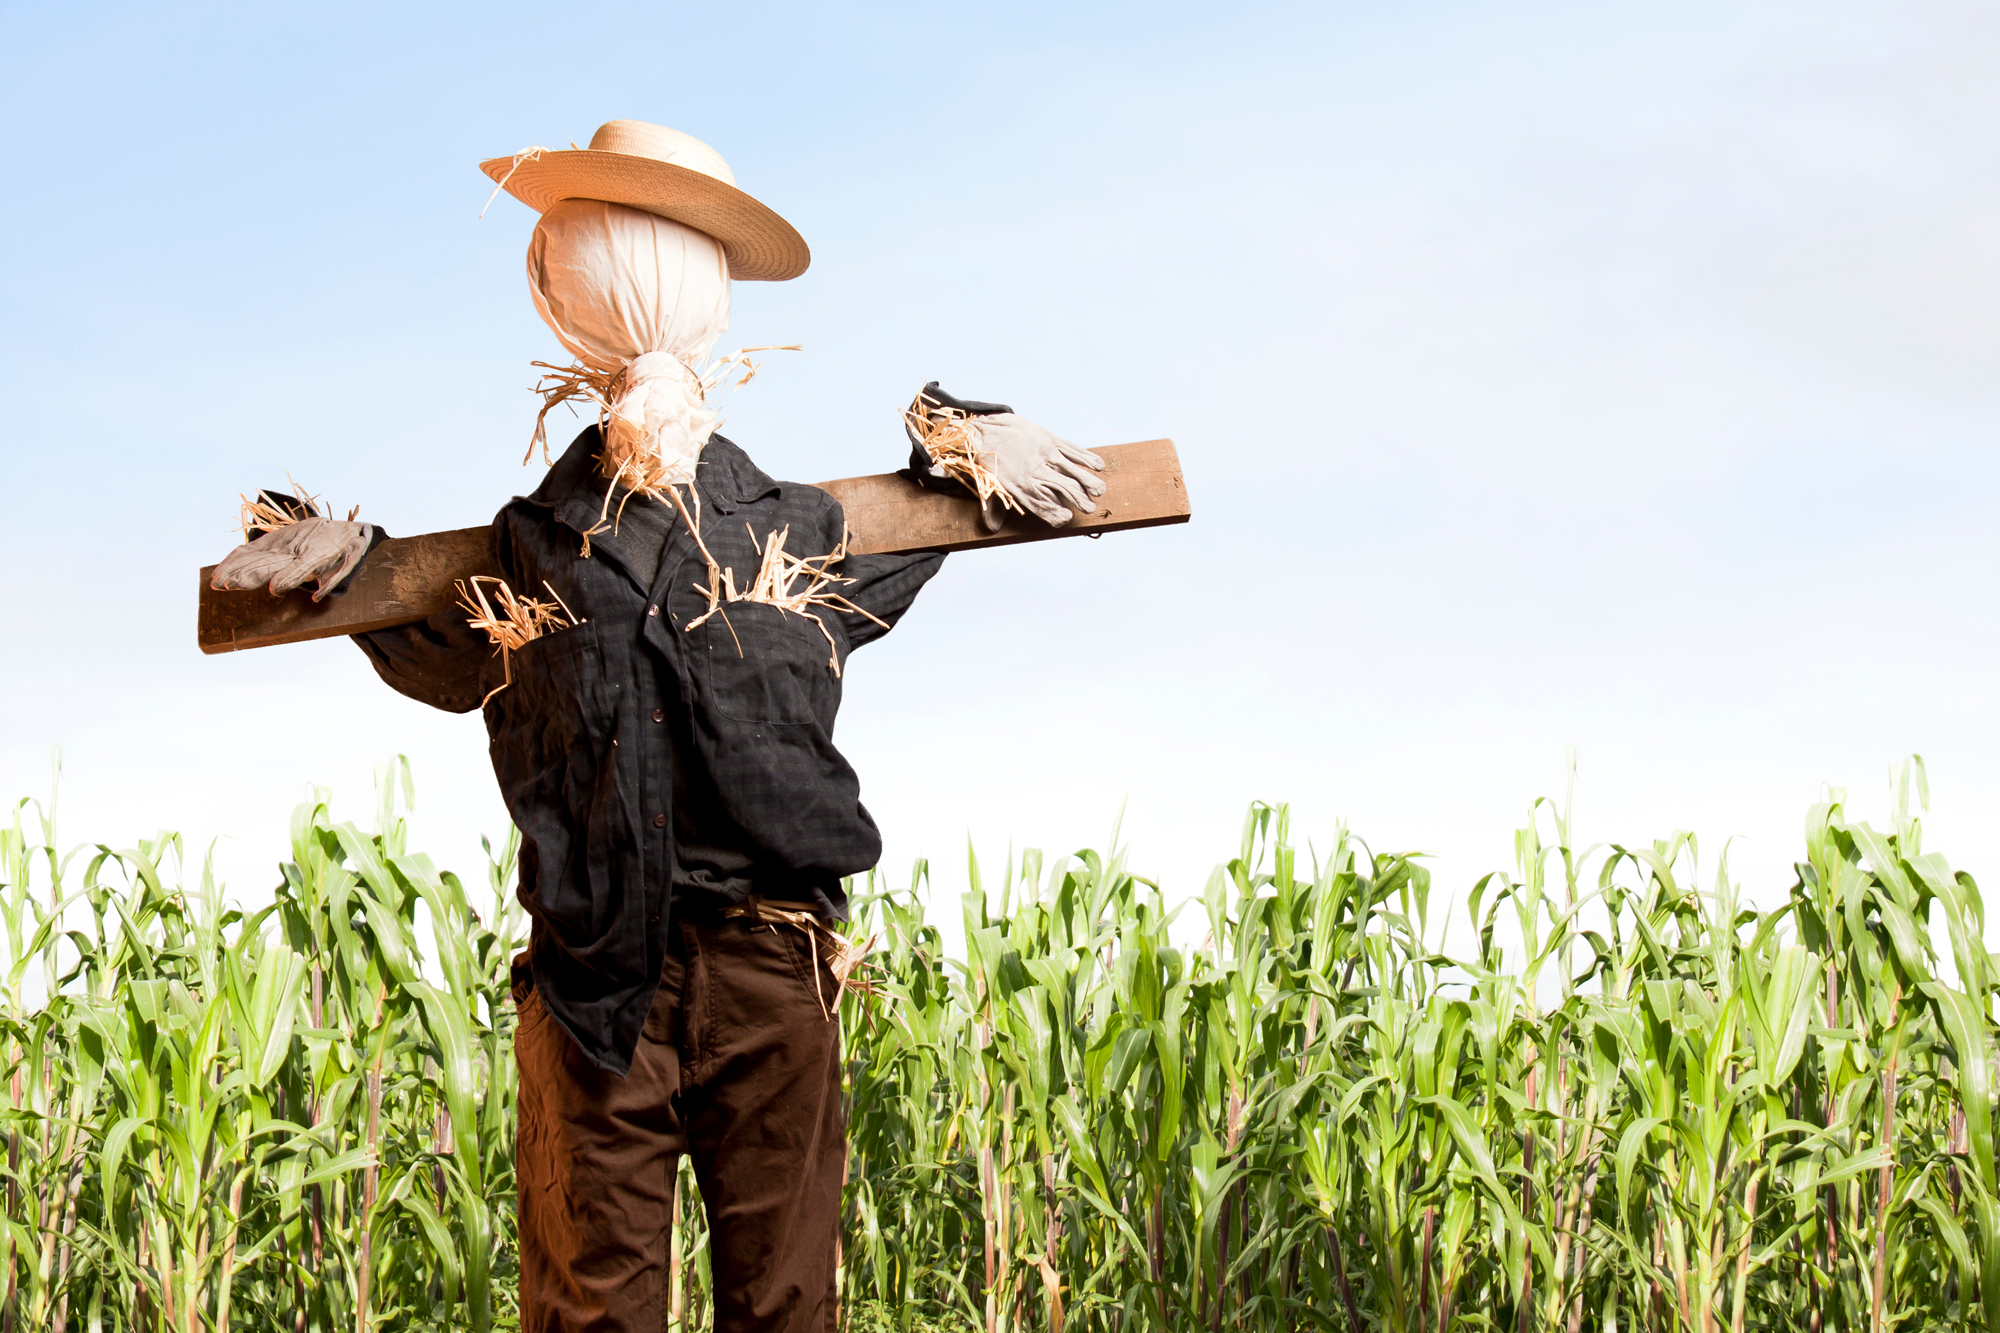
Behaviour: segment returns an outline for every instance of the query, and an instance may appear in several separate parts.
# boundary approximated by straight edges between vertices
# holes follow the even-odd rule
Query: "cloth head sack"
[[[651,213],[609,202],[571,198],[551,205],[538,222],[528,247],[527,270],[536,310],[567,349],[587,368],[606,376],[625,371],[608,401],[603,471],[633,482],[683,484],[693,480],[695,460],[718,418],[705,404],[697,371],[729,324],[730,268],[722,245],[703,232]],[[651,455],[660,465],[627,473],[628,464]]]

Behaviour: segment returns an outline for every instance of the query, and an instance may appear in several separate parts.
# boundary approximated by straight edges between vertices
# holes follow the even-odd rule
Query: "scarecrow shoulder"
[[[787,520],[796,527],[807,529],[821,536],[829,550],[839,543],[845,526],[845,513],[840,501],[826,489],[813,484],[794,482],[779,482],[782,492],[781,501]]]

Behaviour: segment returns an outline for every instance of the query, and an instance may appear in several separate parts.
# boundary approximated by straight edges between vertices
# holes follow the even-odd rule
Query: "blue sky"
[[[1196,518],[1183,528],[953,557],[898,632],[854,661],[840,731],[899,877],[922,854],[954,885],[969,834],[987,852],[1101,842],[1122,802],[1135,865],[1185,896],[1232,850],[1246,801],[1286,799],[1321,844],[1343,819],[1377,847],[1432,849],[1449,890],[1511,860],[1511,831],[1579,747],[1579,820],[1587,840],[1637,841],[1692,827],[1764,901],[1783,893],[1806,805],[1831,781],[1879,817],[1891,761],[1923,752],[1935,787],[1931,844],[1974,873],[1999,871],[2000,719],[1994,688],[2000,326],[2000,21],[1977,5],[1465,4],[1210,7],[28,6],[0,7],[0,108],[10,167],[0,238],[6,523],[0,530],[0,792],[42,794],[49,747],[63,747],[67,836],[115,841],[178,826],[247,890],[269,875],[291,803],[320,781],[363,817],[373,761],[403,751],[417,765],[417,842],[464,869],[502,819],[477,718],[435,715],[388,692],[344,641],[204,658],[193,647],[196,570],[232,545],[236,492],[291,476],[399,534],[480,522],[541,475],[519,463],[532,423],[529,361],[557,357],[521,276],[531,214],[503,196],[486,215],[478,158],[587,138],[603,119],[647,118],[703,137],[813,244],[813,268],[793,284],[739,284],[729,345],[803,341],[728,405],[728,432],[774,473],[809,480],[891,469],[906,452],[895,413],[924,379],[1015,407],[1085,445],[1170,435],[1180,444]]]

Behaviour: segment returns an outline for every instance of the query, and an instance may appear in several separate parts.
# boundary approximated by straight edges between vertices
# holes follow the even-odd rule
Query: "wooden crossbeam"
[[[1188,522],[1190,510],[1176,449],[1169,439],[1100,447],[1107,490],[1096,512],[1052,529],[1036,518],[1010,514],[998,531],[988,531],[976,501],[926,491],[898,474],[872,475],[819,483],[843,505],[850,534],[850,551],[856,554],[961,550]],[[366,632],[424,620],[454,603],[454,581],[490,572],[487,526],[387,540],[371,552],[343,595],[315,604],[303,589],[275,598],[265,590],[217,591],[208,586],[213,566],[201,569],[197,643],[208,654]]]

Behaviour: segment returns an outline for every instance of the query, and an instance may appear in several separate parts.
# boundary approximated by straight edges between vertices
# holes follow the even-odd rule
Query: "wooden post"
[[[1060,529],[1029,516],[1009,514],[997,531],[987,529],[977,502],[927,491],[896,473],[819,483],[844,506],[852,554],[963,550],[1188,522],[1190,511],[1177,453],[1171,439],[1103,447],[1105,491],[1094,514],[1077,516]],[[201,570],[198,639],[202,651],[209,654],[367,632],[420,621],[454,604],[454,581],[490,572],[486,526],[389,540],[372,551],[343,594],[316,605],[304,589],[277,598],[262,590],[219,592],[208,587],[212,567]]]

